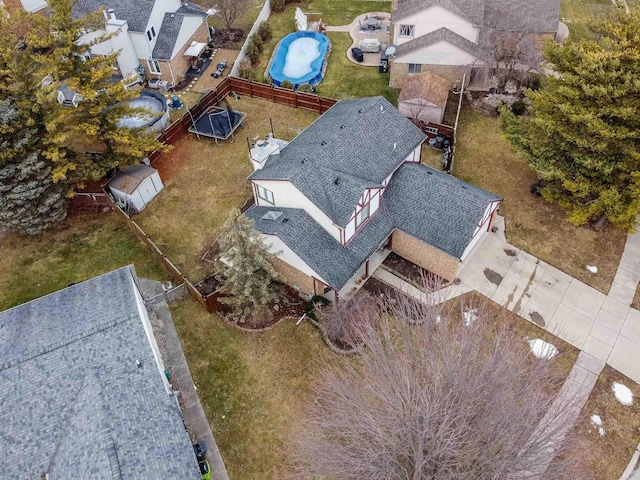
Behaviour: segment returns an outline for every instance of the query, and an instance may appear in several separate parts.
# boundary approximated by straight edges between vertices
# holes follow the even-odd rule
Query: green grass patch
[[[348,33],[336,32],[328,32],[328,36],[332,43],[332,47],[324,80],[317,86],[317,93],[322,96],[339,99],[356,98],[381,95],[388,99],[392,104],[397,105],[399,90],[389,86],[389,74],[380,74],[377,67],[365,67],[354,64],[347,58],[346,53],[352,43],[352,39]]]
[[[595,17],[600,17],[613,11],[613,5],[611,0],[561,0],[561,7],[560,20],[568,26],[570,34],[570,39],[576,41],[585,38],[594,38],[593,34],[589,29],[587,25],[590,20]]]
[[[305,6],[302,7],[303,11],[311,13],[318,13],[322,14],[322,19],[325,24],[329,26],[337,26],[350,24],[359,15],[371,12],[391,12],[391,1],[351,0],[317,0],[308,2]]]
[[[11,235],[0,241],[0,266],[3,272],[0,278],[0,311],[50,293],[65,287],[71,282],[79,282],[129,264],[134,264],[138,275],[144,277],[158,279],[167,279],[167,274],[148,248],[136,237],[116,214],[112,213],[98,216],[73,216],[68,219],[56,230],[34,237]]]
[[[306,321],[297,327],[293,320],[285,320],[269,332],[249,334],[233,329],[216,316],[208,314],[190,298],[171,306],[172,313],[195,384],[230,477],[251,480],[289,478],[291,461],[292,438],[304,424],[304,404],[310,384],[319,368],[338,358],[324,344],[317,330]]]

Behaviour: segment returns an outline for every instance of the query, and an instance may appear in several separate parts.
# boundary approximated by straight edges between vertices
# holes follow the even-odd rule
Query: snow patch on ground
[[[633,405],[633,394],[631,390],[623,384],[616,382],[612,383],[612,389],[616,398],[620,403],[624,405],[629,406]]]
[[[529,339],[527,336],[525,339],[529,344],[531,352],[538,358],[548,359],[552,358],[558,354],[558,349],[552,344],[544,341],[540,339]]]
[[[595,414],[590,417],[591,423],[594,427],[598,427],[598,432],[600,436],[604,436],[605,432],[604,428],[602,427],[603,423],[601,417]]]
[[[478,309],[464,309],[463,314],[465,326],[469,326],[478,319],[477,310]]]

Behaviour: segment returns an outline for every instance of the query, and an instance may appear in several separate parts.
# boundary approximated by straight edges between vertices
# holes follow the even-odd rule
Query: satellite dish
[[[385,54],[388,56],[392,56],[395,55],[396,51],[396,47],[395,45],[391,45],[385,50]]]

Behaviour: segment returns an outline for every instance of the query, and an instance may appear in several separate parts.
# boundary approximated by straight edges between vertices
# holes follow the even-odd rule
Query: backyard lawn
[[[585,227],[576,227],[568,223],[564,210],[530,193],[530,188],[538,178],[502,135],[496,118],[485,116],[470,108],[465,108],[462,113],[458,133],[454,170],[455,176],[501,196],[505,199],[499,211],[506,219],[506,234],[509,242],[601,291],[607,293],[613,280],[626,240],[625,232],[610,225],[600,231]],[[597,266],[599,273],[593,274],[586,269],[587,265]]]
[[[180,141],[173,150],[153,163],[159,170],[166,188],[142,213],[134,218],[163,252],[191,281],[196,282],[213,273],[212,265],[200,259],[214,241],[231,208],[240,208],[252,195],[246,178],[252,171],[248,156],[247,138],[254,139],[262,138],[270,131],[269,118],[273,120],[276,137],[291,140],[318,117],[316,113],[243,96],[239,101],[229,99],[232,109],[248,113],[243,126],[236,130],[235,142],[223,141],[217,147],[213,139],[202,137],[198,140],[195,134],[189,134]]]
[[[347,32],[326,32],[332,44],[324,80],[317,87],[317,95],[340,99],[364,97],[368,96],[383,95],[393,104],[397,104],[398,90],[388,86],[389,80],[389,74],[379,74],[377,67],[366,67],[357,65],[347,60],[346,53],[353,41]],[[390,11],[390,2],[362,1],[347,2],[343,1],[325,0],[310,3],[308,6],[302,5],[303,10],[307,12],[318,12],[323,14],[323,21],[328,25],[336,25],[347,24],[360,14],[376,11]],[[294,31],[293,15],[297,4],[291,4],[281,13],[273,13],[268,21],[273,33],[272,39],[265,43],[263,51],[255,68],[258,81],[264,81],[267,67],[277,44],[283,37]]]
[[[161,265],[146,246],[142,244],[115,213],[96,216],[75,215],[69,218],[56,230],[34,237],[11,235],[0,241],[0,311],[66,287],[71,282],[79,282],[128,264],[134,264],[138,275],[143,277],[166,280],[167,276]]]
[[[560,21],[566,24],[569,29],[571,40],[577,40],[584,38],[593,38],[593,34],[589,30],[587,26],[588,21],[594,17],[599,17],[613,10],[613,5],[611,0],[561,0],[561,6]]]
[[[579,438],[575,454],[579,455],[588,452],[590,471],[594,474],[592,478],[618,480],[631,459],[633,453],[640,441],[640,386],[612,368],[606,365],[596,384],[571,433],[574,438]],[[613,382],[618,382],[628,387],[633,392],[633,405],[625,406],[617,400],[612,389]],[[598,426],[591,423],[592,414],[600,417],[604,434],[600,435]]]

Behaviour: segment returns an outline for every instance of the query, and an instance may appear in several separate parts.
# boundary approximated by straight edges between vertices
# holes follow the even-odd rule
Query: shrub
[[[329,306],[331,302],[326,298],[318,295],[314,295],[310,300],[306,302],[305,307],[305,312],[307,316],[316,321],[318,321],[317,310],[323,307]]]
[[[309,93],[313,93],[314,91],[314,87],[307,83],[299,85],[299,86],[297,90],[300,92]]]
[[[294,86],[289,80],[285,79],[285,80],[281,82],[280,86],[281,88],[294,89]]]
[[[535,91],[540,89],[541,87],[542,80],[541,75],[537,74],[531,73],[526,79],[524,83],[526,87],[530,89]]]
[[[285,0],[272,0],[271,3],[271,8],[273,12],[279,13],[283,11],[284,11],[286,3]]]
[[[239,63],[238,74],[241,78],[243,78],[251,80],[255,80],[256,76],[255,70],[254,70],[250,61],[246,58]]]
[[[271,39],[272,37],[272,31],[271,27],[267,22],[263,21],[259,26],[256,33],[259,35],[263,42],[265,42]]]
[[[250,41],[247,45],[245,52],[245,57],[252,63],[250,64],[254,64],[258,61],[260,54],[260,52],[258,48],[255,43],[255,42]]]
[[[526,111],[526,107],[525,103],[521,100],[516,100],[511,106],[511,110],[514,115],[519,116],[525,113]]]
[[[330,341],[339,348],[348,349],[361,345],[363,339],[375,325],[377,320],[380,316],[380,309],[377,300],[366,292],[362,291],[348,300],[343,300],[326,307],[316,310],[319,318],[321,327],[325,332]]]
[[[250,45],[251,43],[255,44],[256,47],[261,54],[262,52],[264,47],[262,39],[259,35],[260,34],[255,33],[250,39],[249,41]]]

